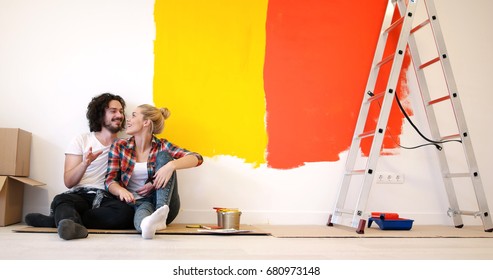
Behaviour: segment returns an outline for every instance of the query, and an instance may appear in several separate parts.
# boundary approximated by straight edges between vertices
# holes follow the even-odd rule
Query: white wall
[[[62,175],[65,146],[74,135],[87,130],[85,115],[86,105],[92,96],[107,91],[122,95],[127,100],[129,110],[140,103],[152,103],[154,21],[153,17],[154,1],[148,0],[123,1],[111,0],[70,1],[66,0],[0,0],[0,127],[18,127],[33,132],[31,163],[31,177],[47,184],[42,188],[26,187],[24,214],[31,212],[48,213],[52,197],[64,190]],[[238,207],[243,211],[242,222],[257,224],[325,224],[333,206],[343,169],[345,152],[339,162],[309,163],[300,168],[289,170],[277,170],[264,167],[254,168],[239,159],[227,156],[207,158],[200,168],[179,171],[179,185],[182,202],[182,211],[175,222],[194,223],[215,223],[215,215],[211,207]],[[490,30],[493,20],[487,13],[493,9],[493,2],[488,0],[461,1],[457,0],[438,0],[437,6],[452,64],[490,207],[493,206],[493,175],[491,162],[493,151],[489,145],[493,135],[491,128],[493,96],[489,87],[493,62],[493,34]],[[373,185],[367,210],[399,212],[401,216],[415,219],[415,224],[453,224],[446,214],[448,205],[433,147],[414,150],[400,150],[400,156],[384,157],[380,158],[378,171],[398,172],[405,174],[405,183],[397,185]],[[415,113],[413,120],[427,132],[420,99],[416,93],[410,100]],[[474,210],[475,204],[474,198],[467,190],[457,189],[464,210]],[[422,143],[406,122],[401,143],[410,145]],[[465,224],[480,224],[479,220],[466,217]]]

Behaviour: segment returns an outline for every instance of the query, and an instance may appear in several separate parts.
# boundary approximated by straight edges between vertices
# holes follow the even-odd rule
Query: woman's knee
[[[166,151],[160,151],[156,156],[156,170],[160,168],[169,162],[173,160],[173,159],[170,154]]]

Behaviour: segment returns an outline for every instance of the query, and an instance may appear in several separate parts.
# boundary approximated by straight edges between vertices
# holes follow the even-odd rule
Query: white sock
[[[156,210],[152,215],[156,215],[158,217],[157,221],[158,220],[156,228],[157,231],[166,229],[167,227],[166,221],[170,210],[168,205],[164,205]]]
[[[159,208],[153,213],[151,215],[144,218],[141,223],[142,237],[146,239],[152,239],[154,236],[157,230],[161,230],[166,229],[166,221],[169,211],[169,206],[165,205]]]

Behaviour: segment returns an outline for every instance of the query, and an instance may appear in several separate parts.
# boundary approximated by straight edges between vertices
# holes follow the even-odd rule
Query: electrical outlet
[[[381,173],[377,173],[376,176],[376,183],[379,184],[403,184],[404,182],[404,174],[398,173],[383,172]]]

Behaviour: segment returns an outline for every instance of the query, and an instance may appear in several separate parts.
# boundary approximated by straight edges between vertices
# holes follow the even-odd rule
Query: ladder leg
[[[485,231],[493,231],[493,225],[489,211],[483,186],[472,144],[470,134],[468,130],[457,87],[450,62],[450,58],[448,54],[436,11],[435,5],[433,0],[425,0],[426,8],[437,47],[437,49],[448,91],[448,96],[451,102],[463,149],[469,170],[463,177],[470,177],[474,190],[479,210],[473,214],[481,217]],[[441,152],[440,161],[444,167],[442,170],[449,200],[453,214],[454,224],[460,228],[463,224],[460,215],[471,211],[460,211],[459,207],[453,186],[453,181],[454,176],[450,176],[450,172],[446,164],[446,160],[443,152]],[[430,126],[439,127],[434,117],[433,122]],[[426,108],[433,108],[429,104]],[[429,103],[436,104],[430,101]]]
[[[382,59],[385,49],[389,30],[387,29],[392,27],[392,20],[396,2],[403,2],[404,0],[388,1],[386,13],[368,81],[349,153],[346,161],[345,172],[338,194],[335,208],[328,224],[342,223],[342,214],[352,214],[352,219],[349,226],[357,228],[359,233],[364,233],[364,225],[361,229],[361,221],[364,212],[375,173],[374,171],[379,157],[394,96],[396,92],[396,88],[406,49],[407,41],[411,27],[416,4],[413,0],[409,3],[407,12],[397,24],[402,23],[400,34],[398,39],[396,52],[391,59]],[[346,200],[353,175],[362,175],[363,179],[357,200],[356,208],[348,210],[344,209]],[[365,170],[355,170],[355,164],[357,156],[360,151],[361,139],[366,137],[373,137],[371,148],[366,165]],[[379,73],[380,66],[388,61],[392,61],[391,74],[387,82],[386,90],[380,94],[376,95],[374,93],[377,80]],[[364,132],[365,127],[371,102],[383,99],[381,108],[375,131]]]
[[[433,139],[440,139],[440,134],[437,120],[433,106],[428,106],[426,105],[431,99],[427,81],[424,69],[419,67],[423,64],[419,54],[415,38],[413,33],[411,33],[408,42],[410,52],[418,82],[418,84],[421,94],[429,124],[430,132]],[[437,150],[436,152],[441,171],[444,184],[449,203],[452,209],[458,209],[459,207],[452,179],[445,176],[451,172],[443,149],[442,151]],[[462,227],[463,225],[462,217],[459,215],[452,215],[455,227]],[[403,7],[399,8],[403,10]]]
[[[354,212],[352,224],[354,228],[358,226],[361,218],[361,214],[366,210],[366,206],[377,164],[379,158],[388,121],[398,81],[404,58],[407,45],[407,39],[410,33],[414,14],[416,7],[416,2],[409,2],[405,13],[400,13],[403,15],[402,20],[403,20],[395,53],[393,59],[389,77],[387,83],[386,89],[376,127],[367,163],[365,175],[359,196],[356,211]],[[397,3],[403,3],[403,1],[397,1]]]
[[[440,25],[438,20],[432,20],[431,24],[441,59],[443,70],[456,120],[462,141],[464,151],[469,168],[469,175],[472,181],[479,209],[479,216],[481,217],[485,231],[489,232],[493,231],[493,223],[490,215],[484,190],[473,148],[470,135],[467,126],[461,103],[450,62],[449,56],[447,52]],[[427,11],[430,18],[438,18],[433,0],[425,1]]]

